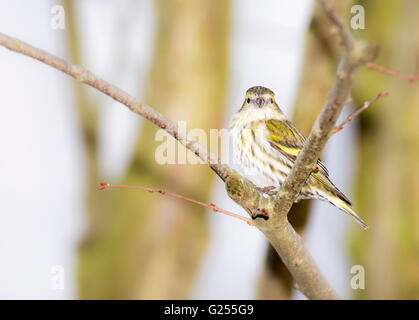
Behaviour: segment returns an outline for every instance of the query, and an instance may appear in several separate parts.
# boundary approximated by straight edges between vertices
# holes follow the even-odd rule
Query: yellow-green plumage
[[[278,188],[285,179],[292,167],[298,154],[303,148],[306,138],[285,116],[274,100],[274,93],[268,89],[260,86],[251,88],[247,91],[243,106],[233,117],[230,128],[233,142],[235,160],[240,167],[242,174],[260,188],[272,186]],[[351,201],[330,181],[328,170],[322,162],[318,160],[316,169],[309,177],[300,194],[298,199],[313,198],[327,201],[349,214],[363,227],[367,229],[367,226],[351,207]]]

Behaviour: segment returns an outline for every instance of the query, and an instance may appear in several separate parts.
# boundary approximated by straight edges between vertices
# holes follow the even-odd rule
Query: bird
[[[286,116],[275,101],[274,91],[262,86],[253,86],[246,91],[245,99],[241,107],[232,117],[229,131],[232,139],[234,163],[238,165],[238,172],[252,182],[258,189],[267,194],[272,194],[273,190],[277,190],[285,180],[296,160],[297,156],[304,146],[306,139],[304,135]],[[329,177],[329,172],[324,163],[319,159],[315,168],[305,183],[296,201],[303,199],[317,199],[328,202],[353,217],[364,229],[368,228],[367,224],[363,221],[353,209],[351,202],[334,184]]]

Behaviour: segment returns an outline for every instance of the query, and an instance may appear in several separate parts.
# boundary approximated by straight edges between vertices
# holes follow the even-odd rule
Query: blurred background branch
[[[90,298],[104,297],[152,299],[183,299],[189,296],[199,262],[207,241],[207,228],[202,208],[168,198],[155,198],[143,193],[125,192],[111,192],[98,203],[106,202],[106,212],[100,213],[109,219],[98,239],[88,233],[81,249],[80,271],[81,297]],[[159,109],[175,121],[184,120],[206,130],[220,126],[222,119],[220,110],[224,109],[229,5],[227,1],[170,1],[156,1],[157,27],[153,61],[146,96],[151,105],[159,105]],[[203,166],[158,165],[155,160],[154,151],[159,143],[154,138],[157,129],[151,124],[144,122],[138,137],[131,162],[120,184],[161,186],[182,194],[197,195],[197,189],[201,199],[207,199],[213,177]],[[104,225],[103,221],[92,225]],[[178,143],[177,149],[185,147]],[[197,74],[196,69],[204,69]],[[98,265],[102,271],[97,273]],[[200,179],[192,179],[198,175]]]
[[[380,100],[377,106],[360,115],[357,130],[357,150],[356,179],[354,188],[356,209],[363,213],[366,218],[374,226],[367,234],[355,230],[351,233],[350,244],[353,260],[364,266],[367,274],[365,286],[366,290],[358,290],[356,297],[364,299],[419,299],[419,293],[419,212],[419,172],[417,168],[419,132],[419,92],[417,82],[413,83],[366,69],[361,71],[360,78],[353,90],[353,100],[358,105],[382,89],[390,92],[390,98]],[[419,21],[415,12],[419,12],[419,1],[386,1],[385,5],[377,1],[362,1],[366,11],[374,15],[371,25],[364,30],[358,30],[355,34],[364,40],[380,43],[380,55],[376,62],[381,66],[409,73],[416,73],[419,68]]]

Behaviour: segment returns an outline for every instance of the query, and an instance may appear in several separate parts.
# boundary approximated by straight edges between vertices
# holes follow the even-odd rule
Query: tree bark
[[[147,98],[150,104],[157,106],[174,121],[186,121],[188,131],[194,128],[204,129],[209,139],[209,128],[221,128],[225,108],[229,7],[228,1],[200,1],[156,0],[157,28],[154,59],[152,63]],[[188,299],[207,241],[208,233],[207,226],[206,209],[173,199],[135,192],[131,194],[128,203],[133,203],[133,214],[140,215],[148,230],[142,235],[143,249],[139,263],[134,297],[142,299]],[[155,140],[156,126],[147,122],[143,126],[130,169],[124,182],[131,184],[160,187],[204,201],[210,198],[214,175],[203,165],[180,164],[160,165],[156,163],[154,152],[161,142]],[[176,155],[183,152],[188,153],[187,158],[195,159],[195,155],[176,141]]]

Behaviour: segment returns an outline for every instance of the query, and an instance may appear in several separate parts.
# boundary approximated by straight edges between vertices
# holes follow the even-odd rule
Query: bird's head
[[[255,86],[250,88],[246,91],[246,93],[244,105],[250,105],[254,107],[259,108],[269,107],[269,105],[274,104],[274,92],[269,89],[265,87],[259,86]]]
[[[253,120],[257,120],[278,119],[284,116],[282,112],[275,101],[274,96],[274,92],[269,89],[265,87],[259,86],[254,86],[247,90],[244,102],[239,112],[245,114],[249,115]]]

